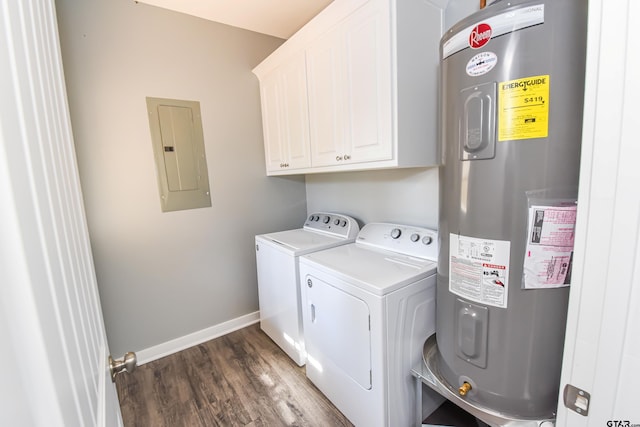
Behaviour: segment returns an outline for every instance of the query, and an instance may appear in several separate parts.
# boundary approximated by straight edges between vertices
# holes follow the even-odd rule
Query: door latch
[[[570,384],[567,384],[564,389],[563,395],[564,405],[569,409],[583,416],[587,416],[589,411],[590,395],[589,393],[574,386]]]

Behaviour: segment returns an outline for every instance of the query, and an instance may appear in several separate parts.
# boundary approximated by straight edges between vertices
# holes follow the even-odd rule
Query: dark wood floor
[[[259,328],[257,324],[141,366],[133,373],[118,376],[116,383],[124,421],[125,427],[270,426],[353,426],[350,422],[343,416],[305,376],[304,368],[300,368],[279,349]]]
[[[125,427],[163,427],[258,426],[303,426],[336,427],[352,425],[332,403],[306,378],[304,368],[298,367],[256,324],[232,333],[138,367],[133,373],[117,376],[116,383]],[[475,418],[447,402],[424,421],[431,424],[461,427],[477,427]]]

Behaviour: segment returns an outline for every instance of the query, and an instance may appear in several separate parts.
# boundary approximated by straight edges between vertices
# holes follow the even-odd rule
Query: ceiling
[[[137,2],[143,3],[203,18],[209,20],[277,37],[287,39],[329,4],[334,0],[138,0]]]

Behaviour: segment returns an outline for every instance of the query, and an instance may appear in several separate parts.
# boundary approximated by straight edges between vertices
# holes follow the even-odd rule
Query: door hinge
[[[563,395],[564,405],[569,409],[583,416],[587,416],[589,411],[590,397],[590,393],[580,389],[570,384],[567,384],[564,389]]]

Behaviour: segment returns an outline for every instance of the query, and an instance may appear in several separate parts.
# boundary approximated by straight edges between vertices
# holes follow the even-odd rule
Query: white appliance
[[[413,425],[418,408],[415,399],[415,383],[411,374],[411,368],[421,362],[423,345],[426,339],[435,332],[435,304],[437,241],[437,231],[395,224],[371,223],[363,227],[354,243],[306,255],[300,258],[300,274],[303,302],[303,318],[307,356],[306,375],[356,426],[387,426],[400,427]],[[422,409],[425,415],[432,412],[445,400],[434,393],[427,393]]]
[[[299,256],[321,250],[354,242],[360,228],[355,219],[342,214],[320,212],[311,214],[307,219],[302,228],[255,236],[260,316],[260,328],[300,366],[304,365],[306,357],[302,322],[298,260]]]

